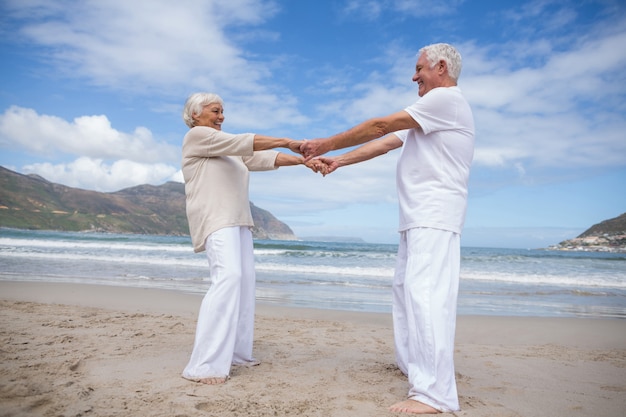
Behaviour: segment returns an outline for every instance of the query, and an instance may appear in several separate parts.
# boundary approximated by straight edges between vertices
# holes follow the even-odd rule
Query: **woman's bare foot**
[[[196,378],[187,378],[183,376],[183,378],[184,378],[193,382],[206,384],[209,385],[216,385],[223,384],[228,380],[228,376],[222,377],[218,377]]]
[[[209,385],[214,385],[223,384],[227,381],[227,377],[211,377],[209,378],[203,378],[198,380],[198,382]]]
[[[407,400],[397,403],[391,406],[389,410],[393,412],[397,412],[419,414],[438,414],[441,412],[430,406],[415,400],[407,399]]]

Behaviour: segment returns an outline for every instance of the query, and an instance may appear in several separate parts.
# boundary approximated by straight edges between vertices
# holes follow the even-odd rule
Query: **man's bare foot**
[[[391,406],[389,410],[393,412],[397,412],[419,414],[438,414],[441,412],[434,408],[421,402],[411,399],[407,399],[407,400],[397,403]]]
[[[253,359],[253,360],[235,363],[231,364],[234,366],[252,367],[260,365],[261,362],[259,360]]]

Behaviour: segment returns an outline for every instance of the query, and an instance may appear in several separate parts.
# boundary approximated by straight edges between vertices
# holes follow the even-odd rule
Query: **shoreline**
[[[255,356],[263,362],[258,367],[233,370],[232,378],[223,386],[205,386],[188,382],[180,377],[192,346],[201,295],[163,290],[81,284],[1,281],[0,285],[2,349],[0,371],[4,384],[0,384],[0,407],[8,415],[76,415],[193,416],[197,415],[228,416],[302,415],[307,416],[393,416],[386,407],[405,398],[409,385],[394,363],[391,314],[284,307],[258,303],[255,330]],[[626,408],[624,370],[626,366],[626,323],[623,319],[480,316],[458,316],[455,352],[457,382],[462,411],[448,415],[476,417],[499,416],[617,416]]]
[[[579,291],[565,290],[567,299],[559,299],[563,286],[539,285],[522,290],[516,283],[494,282],[488,290],[470,286],[477,284],[465,279],[460,288],[457,312],[458,316],[522,317],[616,319],[626,319],[626,307],[619,302],[626,294],[622,288],[607,288],[608,294],[601,290],[595,289],[595,293],[583,288]],[[314,298],[307,298],[306,294],[286,291],[283,293],[273,294],[271,279],[271,273],[257,273],[257,305],[270,307],[336,311],[345,312],[391,314],[391,304],[390,289],[386,291],[376,290],[363,299],[364,305],[355,304],[347,291],[334,293],[330,291],[323,293],[316,293]],[[34,275],[12,272],[0,272],[0,282],[29,283],[38,283],[42,285],[78,285],[99,286],[103,288],[114,287],[130,291],[138,290],[171,292],[184,295],[202,297],[208,288],[206,283],[191,285],[187,282],[178,282],[163,280],[157,283],[144,281],[128,282],[109,281],[105,279],[86,279],[79,277],[40,274]],[[521,298],[515,298],[515,294],[521,291]]]

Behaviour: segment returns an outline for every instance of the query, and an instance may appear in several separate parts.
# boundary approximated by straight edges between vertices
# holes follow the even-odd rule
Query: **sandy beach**
[[[79,284],[0,282],[1,327],[0,416],[395,416],[386,407],[405,398],[408,387],[406,379],[394,364],[391,315],[383,314],[304,309],[258,305],[255,335],[255,356],[263,363],[253,368],[233,368],[230,381],[221,386],[208,386],[187,381],[179,376],[191,351],[200,296],[177,292]],[[473,316],[460,316],[458,321],[456,351],[457,380],[462,411],[446,415],[491,417],[496,416],[622,416],[626,407],[626,320]]]

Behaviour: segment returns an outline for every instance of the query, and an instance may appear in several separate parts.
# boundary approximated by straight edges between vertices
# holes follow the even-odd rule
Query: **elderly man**
[[[397,166],[397,183],[400,218],[400,239],[392,293],[395,348],[398,366],[408,377],[410,387],[407,399],[391,406],[390,411],[422,414],[457,411],[459,407],[453,362],[456,313],[460,268],[460,234],[464,223],[467,204],[468,182],[474,147],[474,123],[471,109],[457,85],[461,67],[461,56],[455,48],[447,44],[433,44],[420,49],[413,79],[418,85],[420,99],[405,109],[387,116],[368,120],[342,133],[326,138],[311,140],[302,144],[300,150],[308,160],[330,151],[358,145],[363,145],[343,155],[314,158],[318,171],[325,175],[340,167],[365,161],[402,147]]]

